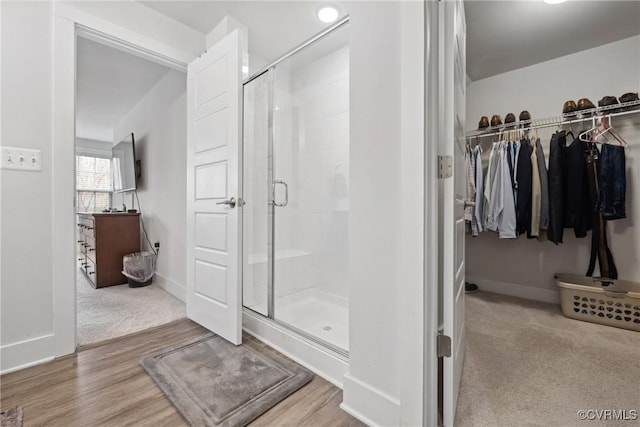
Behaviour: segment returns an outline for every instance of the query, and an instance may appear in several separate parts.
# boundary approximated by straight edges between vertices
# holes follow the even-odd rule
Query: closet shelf
[[[540,119],[532,120],[520,121],[516,123],[491,127],[481,130],[472,131],[466,135],[466,139],[477,138],[482,138],[492,136],[499,135],[506,131],[521,129],[527,130],[566,125],[588,121],[593,121],[594,115],[607,114],[608,119],[636,113],[640,113],[640,108],[633,107],[640,107],[640,100],[630,102],[578,111],[574,113]],[[631,110],[607,113],[609,111],[623,109],[629,108]],[[589,117],[573,118],[568,118],[579,116],[589,115]],[[523,126],[531,125],[527,127]]]

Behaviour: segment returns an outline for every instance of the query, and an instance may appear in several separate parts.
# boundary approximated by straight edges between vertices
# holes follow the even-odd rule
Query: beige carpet
[[[466,315],[467,349],[457,410],[456,427],[477,426],[504,427],[523,426],[639,426],[640,421],[580,421],[577,415],[577,410],[627,410],[627,416],[631,417],[630,410],[636,410],[640,418],[640,333],[566,318],[561,313],[559,306],[488,293],[466,295]]]
[[[171,322],[186,316],[184,303],[155,284],[140,288],[129,288],[127,284],[96,289],[92,287],[82,273],[78,272],[77,277],[77,305],[78,345],[85,345],[128,334]]]

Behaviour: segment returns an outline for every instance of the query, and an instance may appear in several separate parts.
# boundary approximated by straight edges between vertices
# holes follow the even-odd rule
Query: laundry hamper
[[[556,282],[559,287],[563,315],[567,317],[636,331],[640,331],[640,282],[597,278],[566,274],[556,274]]]

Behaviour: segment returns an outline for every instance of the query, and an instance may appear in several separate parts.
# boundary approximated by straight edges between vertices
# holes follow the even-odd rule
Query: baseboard
[[[391,426],[398,425],[400,418],[400,402],[395,398],[369,385],[347,373],[344,377],[343,401],[340,406],[343,410],[369,426]]]
[[[156,272],[154,276],[154,282],[160,287],[183,302],[186,302],[186,287],[173,280],[166,277],[161,274]]]
[[[5,374],[19,370],[42,363],[53,360],[55,352],[55,345],[54,334],[43,336],[0,347],[0,374]]]
[[[467,276],[465,281],[475,283],[481,291],[485,291],[512,296],[544,302],[558,304],[560,303],[559,291],[554,289],[543,288],[519,284],[502,282],[474,277],[472,276]]]
[[[248,311],[244,310],[242,316],[243,330],[251,335],[264,342],[276,350],[320,376],[340,388],[343,386],[343,378],[349,368],[347,359],[328,350],[297,335],[285,328]]]

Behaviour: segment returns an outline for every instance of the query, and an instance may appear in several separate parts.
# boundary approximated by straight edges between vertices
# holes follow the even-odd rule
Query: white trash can
[[[156,260],[157,256],[151,252],[141,252],[125,255],[123,258],[123,269],[122,274],[128,278],[129,287],[141,287],[146,286],[152,283],[154,273],[155,273]]]

